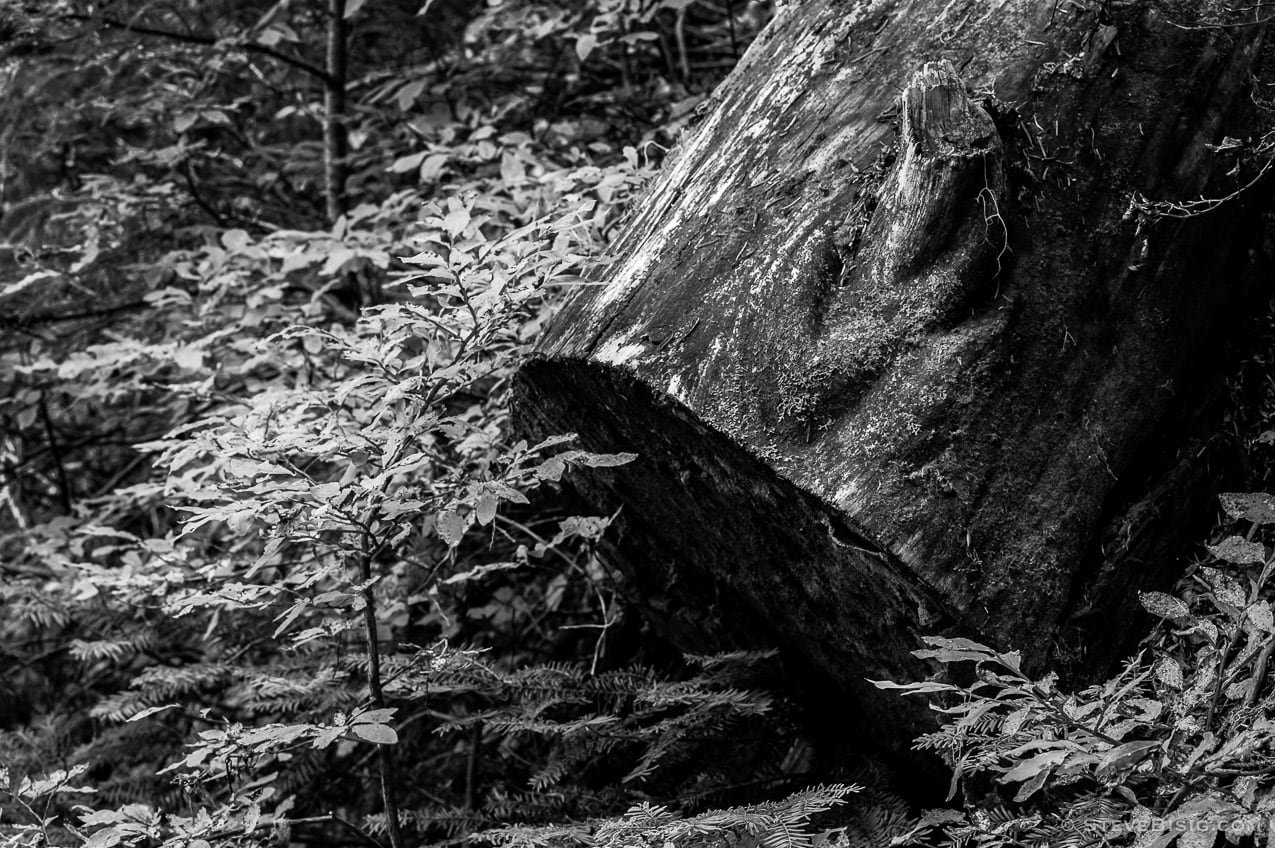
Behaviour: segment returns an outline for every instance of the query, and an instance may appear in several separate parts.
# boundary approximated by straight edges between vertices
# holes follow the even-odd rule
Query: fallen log
[[[602,510],[620,509],[619,560],[657,625],[687,649],[772,644],[846,695],[845,704],[896,743],[905,743],[923,718],[865,684],[865,677],[915,678],[926,671],[910,654],[922,633],[955,632],[1023,651],[1030,668],[1065,657],[1090,666],[1111,658],[1134,622],[1134,588],[1171,581],[1176,563],[1161,553],[1177,539],[1202,469],[1180,461],[1178,419],[1197,408],[1228,362],[1217,339],[1269,267],[1260,215],[1271,206],[1258,184],[1271,154],[1250,94],[1267,30],[1265,23],[1212,18],[1203,5],[1166,2],[1082,3],[810,0],[785,6],[713,98],[713,108],[676,151],[619,236],[601,285],[581,289],[563,307],[518,378],[516,416],[530,435],[576,431],[589,449],[635,451],[633,466],[576,477],[573,484]]]

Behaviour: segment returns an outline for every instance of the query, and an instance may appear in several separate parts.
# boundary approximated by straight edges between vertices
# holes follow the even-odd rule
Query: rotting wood
[[[1138,560],[1153,546],[1098,550],[1126,504],[1155,489],[1165,468],[1148,461],[1148,442],[1196,402],[1219,368],[1218,327],[1268,268],[1256,201],[1244,197],[1196,219],[1155,222],[1126,214],[1134,191],[1156,199],[1225,194],[1247,175],[1228,175],[1236,160],[1208,149],[1224,135],[1246,138],[1256,129],[1246,90],[1263,49],[1266,26],[1192,30],[1199,6],[1151,0],[1057,10],[1032,0],[887,0],[853,3],[818,0],[786,6],[715,96],[715,108],[676,154],[619,237],[605,287],[583,290],[568,302],[519,378],[517,415],[531,434],[578,431],[588,448],[637,451],[635,466],[576,479],[586,496],[608,511],[622,506],[619,556],[658,622],[685,647],[771,642],[847,693],[854,710],[890,731],[916,719],[893,698],[864,690],[862,677],[924,673],[907,654],[918,634],[944,628],[1023,650],[1030,666],[1047,660],[1064,637],[1105,657],[1132,620],[1132,588],[1171,577],[1173,563]],[[1076,611],[1099,623],[1081,639],[1066,634]],[[1176,528],[1159,525],[1137,538],[1169,538]]]

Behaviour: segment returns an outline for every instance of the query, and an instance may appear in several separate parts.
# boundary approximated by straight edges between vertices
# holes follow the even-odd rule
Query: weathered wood
[[[1112,574],[1137,552],[1098,544],[1122,516],[1113,510],[1155,483],[1140,459],[1163,422],[1194,404],[1217,362],[1212,334],[1250,288],[1263,259],[1256,205],[1244,196],[1201,217],[1154,220],[1130,206],[1132,196],[1182,200],[1232,190],[1252,174],[1226,175],[1236,160],[1207,146],[1254,133],[1247,87],[1264,43],[1265,25],[1198,29],[1203,4],[1148,1],[1096,4],[975,0],[808,1],[785,6],[716,95],[714,108],[676,154],[620,235],[604,286],[582,290],[567,303],[520,376],[518,416],[535,433],[578,431],[588,447],[637,451],[635,466],[577,480],[584,493],[608,510],[622,505],[621,557],[658,619],[687,646],[754,640],[774,642],[842,688],[873,722],[912,721],[862,687],[862,677],[917,673],[907,653],[918,634],[948,627],[1022,649],[1031,663],[1044,660],[1082,599],[1087,612],[1127,611],[1132,587],[1165,577],[1159,562]]]

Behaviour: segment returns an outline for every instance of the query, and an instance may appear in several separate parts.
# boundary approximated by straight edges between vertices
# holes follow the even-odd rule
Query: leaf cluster
[[[917,739],[917,748],[936,751],[953,767],[951,798],[961,792],[966,809],[933,811],[920,818],[904,840],[909,844],[993,845],[1112,844],[1211,846],[1220,834],[1234,844],[1265,835],[1275,807],[1275,725],[1270,719],[1275,688],[1267,672],[1275,643],[1269,583],[1275,560],[1258,538],[1275,520],[1275,500],[1263,492],[1222,495],[1220,504],[1233,527],[1242,530],[1206,547],[1210,558],[1192,568],[1174,594],[1147,591],[1140,596],[1144,608],[1163,622],[1115,677],[1072,694],[1060,690],[1054,674],[1036,678],[1025,673],[1017,653],[1000,651],[967,639],[927,638],[928,647],[914,653],[953,669],[949,678],[906,684],[878,681],[878,687],[939,698],[934,708],[945,717],[942,729]]]

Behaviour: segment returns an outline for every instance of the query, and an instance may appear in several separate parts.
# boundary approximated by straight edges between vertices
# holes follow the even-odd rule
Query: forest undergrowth
[[[683,657],[647,630],[603,552],[611,516],[579,514],[557,485],[579,468],[621,475],[631,455],[586,453],[567,434],[531,445],[511,433],[507,399],[512,372],[563,294],[605,272],[609,239],[680,133],[696,123],[718,83],[772,13],[766,3],[600,0],[542,3],[382,2],[2,3],[0,303],[0,846],[545,845],[808,848],[871,845],[1199,845],[1266,838],[1275,776],[1270,588],[1275,499],[1263,494],[1223,495],[1218,532],[1175,592],[1142,596],[1157,627],[1116,677],[1073,694],[1022,672],[1016,657],[964,639],[936,637],[919,651],[954,675],[878,685],[934,700],[947,725],[917,742],[953,767],[951,802],[939,810],[916,810],[873,772],[821,760],[785,687],[782,658],[757,652]],[[1242,425],[1256,490],[1275,443],[1275,394],[1259,379]]]

